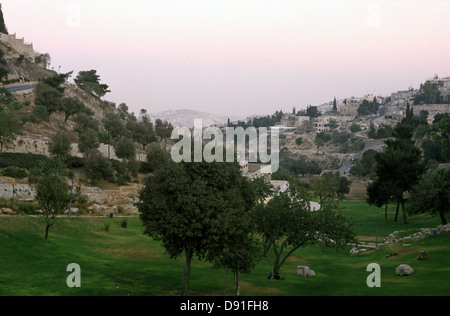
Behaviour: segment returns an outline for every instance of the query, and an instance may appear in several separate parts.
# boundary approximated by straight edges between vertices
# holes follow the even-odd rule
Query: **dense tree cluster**
[[[359,106],[357,111],[358,115],[365,116],[372,114],[377,114],[379,109],[380,105],[377,100],[375,96],[373,101],[365,100],[364,100],[360,106]]]

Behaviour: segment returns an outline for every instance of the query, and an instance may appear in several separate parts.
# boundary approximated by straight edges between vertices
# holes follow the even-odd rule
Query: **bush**
[[[11,110],[17,110],[15,111],[21,110],[24,106],[25,105],[15,100],[13,101],[12,101],[8,104],[8,108]]]
[[[13,166],[8,166],[7,168],[3,170],[0,174],[1,176],[14,178],[18,179],[22,179],[27,177],[28,175],[26,170],[24,169]]]
[[[123,219],[121,222],[121,227],[123,228],[127,228],[128,222],[126,219]]]
[[[36,166],[40,165],[40,164],[48,159],[47,157],[43,155],[16,153],[0,153],[0,168],[6,168],[10,166],[30,170]]]

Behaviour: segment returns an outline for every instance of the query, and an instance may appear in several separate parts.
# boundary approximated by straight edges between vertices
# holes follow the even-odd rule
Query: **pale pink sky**
[[[406,89],[411,85],[415,88],[434,74],[450,77],[450,1],[446,0],[255,0],[132,0],[125,1],[74,0],[3,0],[2,4],[8,31],[33,43],[35,50],[52,55],[52,67],[63,72],[96,69],[112,92],[104,98],[118,104],[124,101],[136,114],[142,108],[155,112],[171,109],[186,108],[227,115],[271,114],[280,109],[290,111],[292,107],[305,108],[308,104],[317,105],[332,100],[335,96],[340,99],[368,94],[389,95],[392,91]]]

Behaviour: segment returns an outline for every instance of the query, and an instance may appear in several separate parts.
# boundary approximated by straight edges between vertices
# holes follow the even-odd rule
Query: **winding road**
[[[8,90],[8,91],[12,93],[17,92],[19,92],[29,90],[33,90],[36,86],[36,84],[29,83],[27,84],[11,86],[5,86],[4,88]]]

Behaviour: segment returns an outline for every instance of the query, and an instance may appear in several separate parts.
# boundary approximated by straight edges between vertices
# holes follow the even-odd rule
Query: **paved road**
[[[9,91],[13,93],[27,90],[31,90],[35,88],[36,86],[36,84],[23,84],[25,85],[11,86],[6,86],[5,88]]]
[[[372,124],[376,131],[378,131],[379,127],[374,121],[380,118],[385,116],[386,114],[386,109],[383,105],[382,107],[380,107],[378,111],[377,116],[374,116],[367,119],[367,121],[371,124]]]
[[[360,158],[362,154],[361,153],[357,153],[349,156],[349,160],[344,166],[339,169],[339,173],[344,174],[344,173],[347,174],[350,170],[352,168],[353,162],[354,159],[358,159]]]

